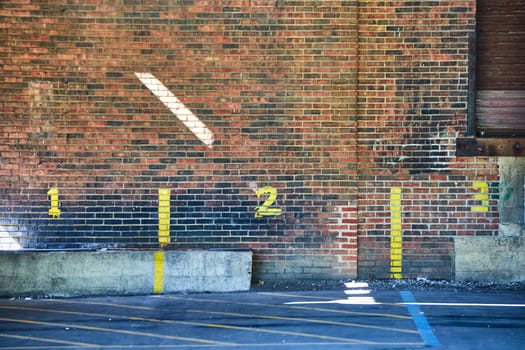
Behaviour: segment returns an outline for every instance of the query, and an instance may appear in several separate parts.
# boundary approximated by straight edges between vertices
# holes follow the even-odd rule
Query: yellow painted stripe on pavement
[[[125,316],[95,313],[79,312],[58,310],[27,307],[10,307],[0,306],[0,309],[12,309],[47,312],[54,313],[70,314],[118,319],[124,319],[136,321],[153,322],[172,324],[177,324],[213,328],[246,331],[250,332],[289,335],[311,338],[345,342],[353,344],[376,344],[376,342],[367,341],[358,339],[328,336],[307,333],[287,331],[282,331],[259,328],[238,326],[222,324],[196,322],[186,321],[162,320],[149,318]],[[234,346],[238,344],[216,342],[199,339],[170,336],[166,336],[153,333],[138,332],[112,329],[106,328],[68,324],[27,320],[7,319],[0,318],[0,321],[28,323],[32,324],[53,325],[61,327],[65,327],[83,329],[94,331],[102,331],[129,334],[129,335],[148,336],[159,338],[174,339],[194,342],[198,342],[211,344],[228,345]]]
[[[22,319],[0,318],[0,321],[7,322],[40,325],[48,325],[61,327],[65,328],[80,329],[91,331],[96,331],[114,333],[136,336],[140,336],[174,340],[197,343],[201,343],[217,345],[234,345],[236,344],[212,341],[202,339],[165,335],[155,333],[132,331],[100,327],[92,326],[88,326],[55,322],[48,322]],[[92,315],[103,316],[113,318],[121,318],[137,320],[146,320],[139,318],[134,318],[111,315],[96,314],[69,312],[57,310],[52,310],[33,308],[14,308],[17,309],[61,313],[71,314]],[[0,307],[4,309],[8,307]]]
[[[355,323],[341,322],[311,319],[296,317],[287,317],[267,315],[259,315],[236,313],[223,312],[219,312],[204,310],[187,310],[187,312],[198,313],[203,313],[207,314],[229,316],[251,318],[269,319],[290,321],[310,323],[325,324],[349,327],[361,328],[365,328],[379,330],[415,334],[419,334],[419,331],[414,330],[399,328],[387,327],[370,325]]]
[[[142,310],[155,310],[154,308],[142,306],[124,304],[120,304],[105,302],[94,302],[74,300],[58,299],[42,299],[41,301],[53,303],[76,304],[80,304],[84,305],[85,304],[90,305],[109,306],[119,308],[131,309]]]
[[[284,335],[289,335],[310,338],[314,338],[327,340],[342,341],[353,344],[376,344],[376,342],[362,340],[358,339],[348,338],[329,336],[314,334],[299,332],[287,331],[279,330],[281,331],[262,328],[258,328],[238,326],[229,325],[221,324],[209,324],[210,327],[217,328],[246,331],[260,333],[264,333]]]
[[[154,280],[153,290],[154,294],[162,294],[164,289],[164,266],[165,256],[164,252],[160,251],[158,252],[154,252],[154,275],[153,282]]]
[[[12,334],[0,333],[0,337],[17,339],[35,341],[47,343],[51,343],[76,346],[91,348],[97,348],[101,345],[80,342],[76,342],[57,339],[28,336],[16,335]],[[36,347],[31,346],[32,349]]]
[[[232,304],[252,306],[261,306],[274,308],[289,309],[296,309],[314,311],[320,312],[341,314],[350,315],[362,315],[378,317],[396,318],[403,319],[411,319],[411,317],[407,316],[393,314],[375,313],[364,312],[350,311],[335,309],[312,307],[299,306],[285,305],[279,305],[259,303],[247,302],[235,302],[222,300],[210,299],[200,299],[188,297],[162,296],[162,298],[182,300],[188,300],[195,301],[201,303],[206,302],[215,303]],[[378,303],[381,305],[385,305],[392,306],[404,309],[407,308],[403,305],[392,303]],[[258,294],[264,294],[263,292]]]
[[[352,349],[361,349],[363,345],[345,342],[333,342],[329,341],[323,342],[290,342],[286,341],[285,343],[281,342],[274,342],[264,343],[260,342],[256,343],[250,343],[235,345],[228,347],[234,349],[238,348],[247,349],[254,349],[267,348],[274,349],[281,348],[285,349],[291,347],[299,347],[306,348],[316,346],[322,348],[327,348],[345,345],[345,348]],[[424,343],[420,342],[382,342],[373,345],[384,347],[386,346],[404,349],[424,346]],[[165,345],[159,344],[154,347],[160,349],[194,349],[209,348],[207,345]],[[43,346],[11,347],[0,347],[0,350],[57,350],[57,347]],[[131,346],[115,345],[103,345],[96,348],[103,349],[123,349],[128,348]],[[151,350],[151,345],[133,345],[132,349],[146,349]],[[69,347],[65,349],[70,349]]]

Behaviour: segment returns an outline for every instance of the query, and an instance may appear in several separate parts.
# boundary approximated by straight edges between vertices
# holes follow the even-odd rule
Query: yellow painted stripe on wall
[[[154,252],[153,261],[154,259],[154,271],[153,286],[153,290],[154,294],[161,294],[164,289],[164,264],[165,256],[164,252]]]
[[[159,197],[158,202],[158,213],[159,219],[158,226],[158,238],[161,248],[165,247],[170,241],[170,205],[171,189],[159,189],[158,192]]]
[[[391,239],[390,244],[390,270],[391,278],[400,279],[403,277],[402,272],[402,214],[401,197],[402,189],[399,187],[394,187],[390,189],[390,235]]]

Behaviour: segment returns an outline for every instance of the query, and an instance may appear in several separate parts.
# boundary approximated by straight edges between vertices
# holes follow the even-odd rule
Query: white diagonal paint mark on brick
[[[134,73],[137,77],[165,106],[198,138],[211,149],[214,141],[214,135],[201,120],[197,117],[165,86],[154,76],[149,73]]]

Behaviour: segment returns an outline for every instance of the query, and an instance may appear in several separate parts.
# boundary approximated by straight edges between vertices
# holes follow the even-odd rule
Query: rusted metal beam
[[[458,138],[456,142],[456,156],[462,157],[479,156],[504,156],[525,157],[525,138],[483,138],[466,137],[462,138]]]

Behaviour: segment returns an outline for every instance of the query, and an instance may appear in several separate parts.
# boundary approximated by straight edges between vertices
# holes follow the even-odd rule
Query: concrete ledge
[[[463,281],[496,282],[520,282],[525,281],[525,243],[523,238],[519,237],[495,237],[489,236],[485,237],[481,236],[475,237],[469,236],[467,237],[456,237],[455,242],[455,258],[456,280]]]
[[[252,252],[248,250],[197,250],[195,251],[23,251],[8,251],[0,252],[0,296],[50,296],[63,297],[97,295],[124,295],[179,292],[183,291],[200,292],[225,292],[250,290],[252,263]]]

